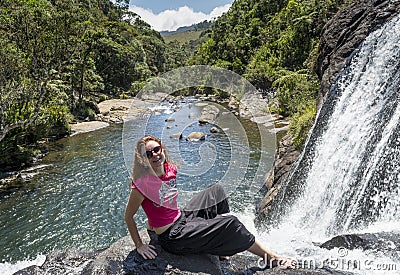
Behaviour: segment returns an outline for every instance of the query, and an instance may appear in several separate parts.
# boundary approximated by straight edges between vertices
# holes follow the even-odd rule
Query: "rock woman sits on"
[[[284,268],[290,268],[296,266],[296,260],[278,255],[270,251],[261,244],[255,238],[235,216],[228,215],[229,207],[226,195],[221,185],[215,184],[200,192],[193,197],[183,209],[178,208],[176,181],[177,168],[169,159],[166,150],[159,139],[153,136],[145,136],[137,142],[131,182],[132,187],[125,213],[125,220],[130,234],[139,254],[146,259],[154,259],[157,255],[155,247],[142,242],[134,217],[141,205],[148,219],[149,226],[158,236],[158,241],[162,248],[171,253],[184,255],[206,253],[223,257],[230,256],[246,250],[266,260],[274,266],[278,265]]]

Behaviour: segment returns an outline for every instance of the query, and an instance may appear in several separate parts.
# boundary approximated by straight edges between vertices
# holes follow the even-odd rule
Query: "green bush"
[[[291,124],[290,125],[290,133],[293,138],[293,144],[297,150],[301,150],[307,138],[309,132],[314,122],[316,112],[316,108],[315,104],[311,104],[304,107],[304,109],[300,112],[295,113],[290,120]]]
[[[292,134],[295,147],[300,150],[306,139],[309,131],[313,124],[316,111],[316,102],[317,92],[319,88],[319,82],[316,76],[310,74],[305,70],[296,72],[286,71],[281,71],[282,75],[271,85],[277,89],[277,90],[275,99],[271,103],[273,111],[290,118],[290,133]]]
[[[276,88],[276,97],[279,102],[279,108],[278,112],[282,115],[287,116],[292,116],[296,113],[300,112],[301,113],[304,106],[308,106],[312,103],[315,104],[316,102],[317,92],[319,88],[319,82],[316,76],[311,75],[305,70],[294,72],[290,71],[282,70],[279,77],[272,83],[272,87]]]

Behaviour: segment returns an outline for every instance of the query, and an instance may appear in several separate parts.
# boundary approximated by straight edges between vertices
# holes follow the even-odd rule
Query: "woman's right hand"
[[[138,253],[145,259],[154,259],[157,255],[155,248],[153,245],[145,244],[143,244],[138,247],[137,248]]]

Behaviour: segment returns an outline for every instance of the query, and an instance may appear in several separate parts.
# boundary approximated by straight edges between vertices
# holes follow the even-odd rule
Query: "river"
[[[271,142],[267,144],[262,144],[257,124],[247,119],[235,118],[230,126],[234,127],[239,123],[245,131],[247,140],[235,138],[232,134],[233,128],[220,128],[218,133],[210,133],[211,124],[199,126],[196,119],[204,105],[186,101],[176,106],[166,105],[152,113],[148,121],[142,120],[134,120],[135,127],[125,127],[121,124],[115,124],[99,130],[81,134],[59,140],[50,146],[49,152],[40,163],[28,183],[22,188],[2,193],[0,197],[1,237],[0,261],[3,267],[20,263],[24,260],[31,260],[57,249],[74,248],[85,250],[95,250],[104,248],[128,233],[123,218],[125,206],[129,193],[129,176],[131,148],[127,147],[128,142],[123,140],[123,133],[134,141],[144,132],[164,137],[167,129],[172,132],[179,122],[184,124],[183,137],[192,131],[201,131],[207,134],[205,141],[190,142],[185,139],[173,139],[168,136],[164,140],[170,150],[172,158],[181,158],[183,171],[189,165],[195,166],[211,152],[214,159],[211,166],[207,168],[205,173],[194,175],[187,173],[178,174],[177,184],[185,192],[180,201],[181,205],[193,191],[199,190],[212,183],[221,181],[232,163],[236,161],[232,155],[232,148],[240,148],[243,152],[243,158],[248,157],[248,165],[241,168],[242,178],[238,177],[229,182],[236,187],[230,194],[232,212],[241,213],[243,217],[253,216],[256,203],[262,194],[258,191],[262,184],[255,187],[253,181],[257,173],[268,171],[272,165],[275,149],[275,135],[271,134],[268,138]],[[144,228],[145,218],[141,209],[139,215],[139,227]],[[266,155],[266,162],[259,164],[261,153]],[[173,123],[164,121],[172,115],[175,119]]]

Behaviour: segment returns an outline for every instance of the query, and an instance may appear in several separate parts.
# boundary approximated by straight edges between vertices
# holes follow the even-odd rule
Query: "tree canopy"
[[[331,0],[325,1],[303,0],[236,0],[230,9],[213,23],[211,30],[206,35],[205,42],[198,47],[196,53],[189,59],[189,64],[207,64],[232,70],[242,75],[261,91],[274,97],[271,101],[271,111],[279,113],[292,119],[291,127],[296,146],[301,147],[311,126],[316,110],[316,100],[319,83],[315,68],[320,36],[323,27],[339,8],[347,4],[351,0]]]
[[[10,164],[8,156],[16,154],[22,159],[13,157],[16,163],[22,163],[29,154],[25,147],[44,137],[58,137],[68,133],[70,120],[81,119],[94,114],[85,104],[85,100],[97,100],[109,97],[118,97],[124,94],[134,94],[142,82],[165,71],[165,59],[166,45],[161,36],[135,14],[128,11],[127,1],[88,0],[5,0],[0,2],[0,150],[1,159],[0,168]]]

